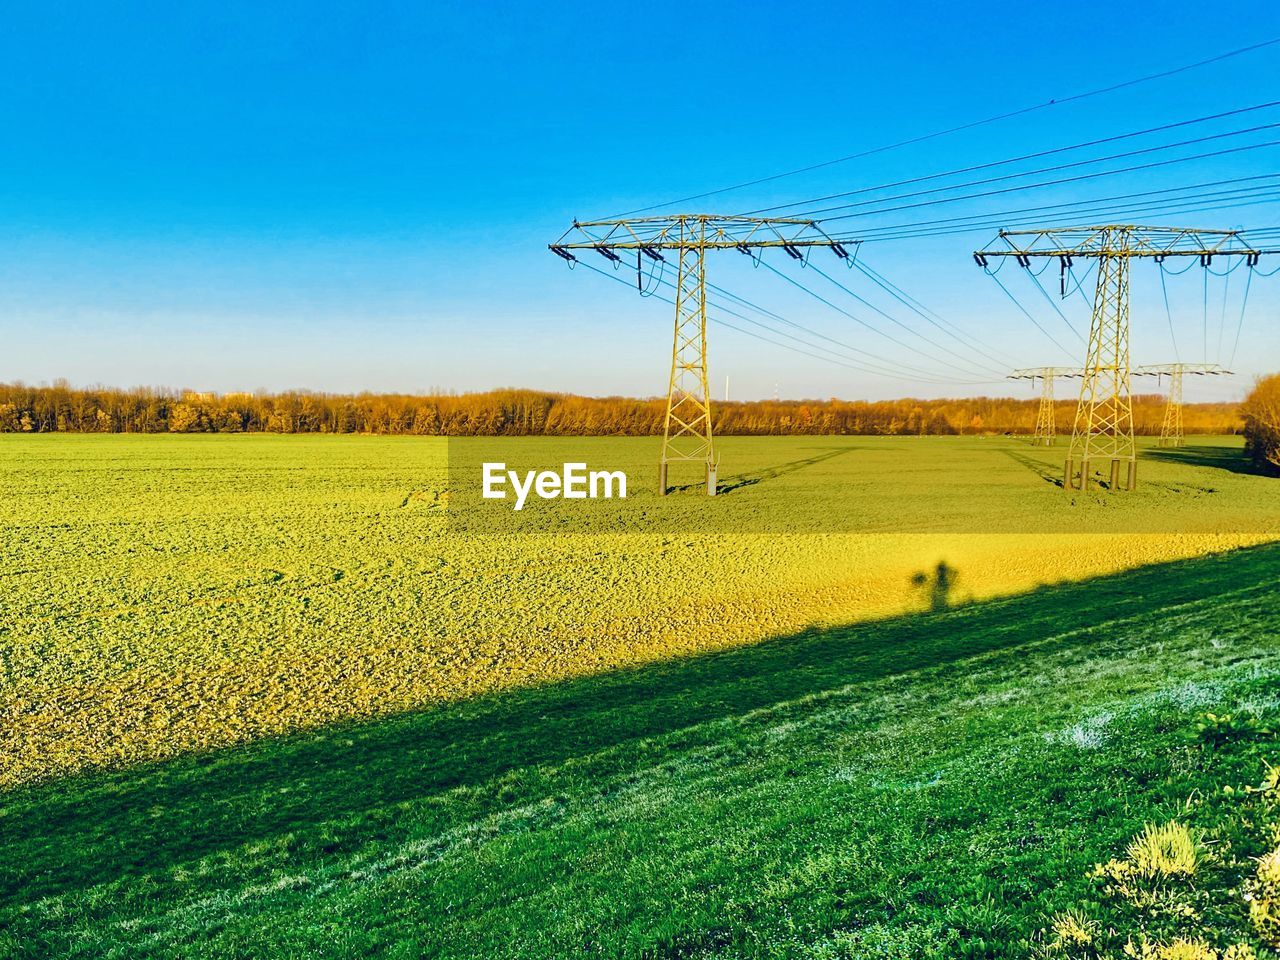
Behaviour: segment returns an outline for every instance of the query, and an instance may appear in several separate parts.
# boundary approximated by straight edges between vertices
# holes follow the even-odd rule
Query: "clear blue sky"
[[[670,308],[584,270],[571,272],[544,247],[571,222],[733,184],[1195,61],[1280,34],[1276,3],[1052,6],[981,4],[420,4],[220,4],[29,4],[8,9],[0,43],[5,82],[0,90],[0,379],[231,389],[425,390],[520,385],[595,394],[664,392],[670,345]],[[1184,74],[697,203],[727,213],[891,181],[1280,99],[1280,45]],[[951,322],[1026,365],[1068,362],[972,263],[969,253],[993,231],[865,246],[860,256]],[[713,328],[712,380],[746,396],[864,397],[1027,391],[1027,386],[950,384],[868,375]],[[920,212],[940,217],[1280,172],[1280,148],[1271,147],[1145,173]],[[945,376],[956,372],[895,345],[726,252],[712,265],[717,281],[835,340]],[[1201,359],[1208,312],[1208,359],[1227,359],[1234,336],[1238,282],[1221,314],[1222,281],[1215,279],[1207,312],[1198,271],[1170,284],[1181,359]],[[1254,283],[1233,382],[1187,387],[1190,397],[1238,396],[1253,373],[1280,369],[1279,277]],[[1152,270],[1135,279],[1134,362],[1172,360],[1169,329]],[[1186,215],[1200,227],[1280,225],[1280,202]],[[1070,346],[1070,333],[1024,277],[1003,275],[1036,317]],[[1280,121],[1275,108],[1164,136],[1167,140]],[[931,337],[937,333],[881,297],[874,301]],[[858,273],[838,275],[869,300],[878,295]],[[877,316],[845,297],[840,305],[891,331]],[[1228,143],[1280,139],[1276,129]],[[1063,308],[1083,325],[1081,300]]]

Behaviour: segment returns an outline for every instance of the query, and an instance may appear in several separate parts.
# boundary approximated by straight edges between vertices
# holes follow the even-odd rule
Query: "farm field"
[[[1062,476],[1069,437],[1048,448],[1011,437],[936,436],[904,437],[819,436],[811,437],[732,437],[717,439],[720,496],[656,496],[658,441],[641,438],[452,438],[448,442],[451,520],[456,531],[479,533],[545,532],[896,533],[1263,533],[1280,536],[1280,500],[1272,484],[1257,475],[1242,456],[1239,437],[1195,437],[1181,450],[1161,449],[1153,438],[1140,439],[1139,488],[1115,496],[1096,466],[1090,492],[1063,491]],[[627,501],[566,507],[563,501],[528,497],[517,514],[508,502],[482,499],[480,479],[484,462],[503,462],[522,473],[532,469],[559,471],[566,461],[626,470],[631,492]],[[672,464],[669,485],[688,495],[705,491],[700,466]]]
[[[1,436],[0,557],[0,788],[197,752],[332,723],[397,714],[505,690],[750,644],[812,628],[828,628],[985,599],[1276,539],[1280,504],[1272,482],[1239,468],[1233,439],[1197,439],[1184,451],[1144,451],[1142,488],[1131,499],[1095,492],[1076,505],[1044,478],[1061,454],[1001,438],[731,438],[722,444],[727,494],[712,501],[691,493],[660,500],[642,479],[652,473],[653,440],[585,440],[593,461],[623,466],[641,482],[613,516],[615,533],[589,533],[556,523],[550,508],[475,517],[449,503],[461,457],[449,458],[451,442],[421,438],[262,436],[51,436]],[[859,504],[867,527],[841,523],[816,534],[789,530],[789,512],[807,504]],[[559,441],[517,441],[504,448],[535,460],[561,455]],[[1062,533],[1061,517],[1085,515],[1088,533]],[[1053,533],[1016,532],[1037,511]],[[694,522],[708,510],[720,511],[722,530]]]
[[[1197,832],[1207,859],[1191,889],[1221,874],[1215,863],[1262,852],[1223,825],[1239,819],[1280,745],[1272,732],[1280,718],[1280,545],[1265,545],[928,613],[792,634],[755,645],[264,741],[160,764],[48,781],[0,793],[0,957],[484,957],[1019,958],[1032,956],[1051,917],[1084,904],[1103,923],[1117,922],[1088,872],[1118,854],[1145,823],[1178,820]],[[1252,942],[1243,901],[1233,893],[1220,910],[1158,928],[1216,944]],[[1201,730],[1208,713],[1250,718],[1212,739]]]
[[[308,4],[196,3],[169,5],[26,4],[4,17],[4,257],[0,280],[0,960],[1280,960],[1280,26],[1277,0],[1199,17],[1115,2],[1084,10],[875,5]],[[681,84],[674,150],[648,118],[649,87],[698,65],[720,82]]]

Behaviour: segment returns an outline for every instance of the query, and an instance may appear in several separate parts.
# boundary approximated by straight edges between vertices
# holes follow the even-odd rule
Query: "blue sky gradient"
[[[478,4],[438,2],[414,5],[46,4],[10,9],[0,43],[6,78],[0,101],[6,144],[0,166],[0,379],[215,389],[462,390],[518,385],[593,394],[663,393],[670,351],[670,307],[582,269],[571,272],[545,249],[574,219],[600,216],[752,179],[1162,70],[1280,35],[1280,8],[1251,2],[1220,10],[1197,5],[1077,4],[1062,8],[955,5]],[[697,202],[699,208],[727,214],[1059,146],[1280,99],[1280,44],[1191,72]],[[719,395],[729,374],[734,396],[867,397],[1026,393],[1027,385],[977,381],[897,345],[728,252],[712,263],[714,280],[834,340],[933,375],[872,376],[713,327],[712,377]],[[1028,365],[1069,362],[973,264],[969,254],[995,231],[864,245],[860,257],[941,315],[1005,356]],[[1280,172],[1276,146],[1151,171],[919,212],[922,220]],[[1207,309],[1199,270],[1169,282],[1181,359],[1229,359],[1242,283],[1213,278]],[[1239,397],[1255,373],[1280,369],[1280,277],[1254,281],[1232,381],[1189,382],[1188,399]],[[1135,267],[1134,362],[1168,362],[1173,348],[1154,271]],[[1206,227],[1280,225],[1280,202],[1159,218]],[[1065,344],[1072,335],[1024,277],[1011,277],[1010,288]],[[1161,136],[1167,141],[1280,121],[1277,108]],[[903,334],[829,286],[827,294],[875,328]],[[881,297],[883,308],[930,338],[938,333]],[[879,295],[857,272],[839,279],[870,299]],[[1062,307],[1074,325],[1088,324],[1081,298]],[[771,260],[817,290],[826,281]],[[1225,145],[1280,139],[1273,129]]]

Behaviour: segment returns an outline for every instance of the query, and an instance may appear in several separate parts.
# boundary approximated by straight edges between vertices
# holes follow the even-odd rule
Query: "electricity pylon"
[[[682,214],[678,215],[589,222],[576,222],[550,249],[572,265],[578,259],[573,251],[593,250],[617,266],[622,266],[621,250],[635,250],[638,285],[642,285],[644,257],[654,264],[666,264],[663,250],[676,253],[675,322],[662,451],[659,463],[659,492],[666,495],[669,465],[673,463],[703,463],[708,494],[715,495],[718,460],[715,454],[707,363],[706,251],[732,248],[751,257],[768,248],[780,248],[794,259],[805,260],[805,248],[824,247],[833,250],[842,260],[850,257],[845,245],[828,237],[813,220]]]
[[[1029,379],[1033,386],[1037,379],[1042,380],[1042,390],[1035,429],[1032,441],[1033,445],[1051,446],[1056,440],[1056,426],[1054,384],[1056,378],[1077,378],[1083,376],[1084,371],[1080,368],[1045,366],[1045,367],[1017,369],[1008,375],[1008,379]]]
[[[1093,258],[1099,260],[1090,331],[1070,449],[1064,468],[1064,489],[1088,490],[1092,464],[1098,461],[1110,462],[1110,490],[1120,489],[1121,464],[1128,464],[1124,488],[1132,491],[1136,485],[1136,454],[1132,418],[1129,313],[1130,264],[1133,258],[1150,258],[1159,262],[1167,257],[1196,256],[1206,268],[1215,256],[1244,256],[1251,268],[1262,254],[1280,252],[1259,250],[1248,244],[1240,231],[1128,225],[1108,225],[999,232],[1007,248],[976,251],[973,259],[984,268],[989,257],[1015,257],[1020,265],[1028,269],[1032,258],[1058,257],[1064,274],[1075,258]]]
[[[1185,374],[1202,375],[1232,375],[1230,371],[1217,364],[1177,363],[1146,365],[1135,368],[1134,373],[1142,375],[1170,376],[1170,386],[1164,413],[1159,446],[1176,448],[1183,446],[1183,379]]]

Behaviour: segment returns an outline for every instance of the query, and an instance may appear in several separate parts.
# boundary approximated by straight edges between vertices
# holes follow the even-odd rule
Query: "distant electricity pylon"
[[[1046,366],[1047,367],[1017,369],[1008,375],[1008,379],[1029,379],[1034,387],[1036,379],[1042,380],[1042,390],[1033,440],[1034,445],[1052,446],[1056,438],[1056,428],[1054,382],[1056,378],[1080,378],[1085,372],[1080,368]]]
[[[1183,433],[1183,378],[1185,374],[1202,375],[1231,375],[1231,371],[1215,364],[1179,363],[1146,365],[1135,368],[1134,373],[1142,375],[1170,376],[1170,388],[1166,402],[1159,445],[1163,447],[1180,447],[1184,444]]]
[[[703,463],[708,494],[715,495],[718,460],[715,454],[707,367],[705,254],[707,250],[733,249],[752,257],[767,248],[780,248],[795,260],[805,260],[805,248],[826,247],[846,261],[850,256],[845,245],[828,237],[812,219],[762,218],[697,214],[586,222],[577,222],[548,248],[571,264],[577,260],[574,251],[593,250],[616,265],[623,263],[619,251],[634,250],[638,285],[642,285],[644,257],[655,264],[666,264],[664,250],[677,253],[674,338],[662,451],[659,466],[659,492],[666,495],[669,463]]]
[[[1248,244],[1240,231],[1128,225],[1109,225],[999,232],[1007,248],[975,251],[974,259],[983,268],[990,257],[1015,257],[1021,266],[1029,269],[1032,258],[1058,258],[1064,275],[1076,257],[1098,259],[1097,278],[1089,338],[1071,444],[1064,471],[1064,488],[1088,490],[1092,465],[1096,461],[1110,462],[1110,490],[1120,489],[1121,463],[1127,464],[1126,490],[1136,487],[1136,455],[1132,418],[1129,311],[1130,263],[1135,258],[1198,257],[1203,268],[1218,256],[1244,256],[1252,268],[1262,254],[1280,251],[1259,250]]]

